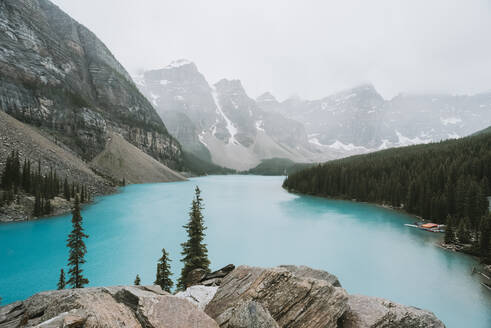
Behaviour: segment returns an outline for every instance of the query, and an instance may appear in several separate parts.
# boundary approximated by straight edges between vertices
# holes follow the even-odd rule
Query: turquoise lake
[[[170,253],[175,280],[180,269],[180,245],[185,239],[184,226],[196,184],[201,188],[205,207],[206,239],[213,270],[231,263],[238,265],[273,266],[283,264],[301,264],[328,271],[337,275],[347,292],[383,297],[401,303],[431,310],[450,328],[472,327],[491,328],[491,292],[480,285],[478,275],[471,275],[472,267],[477,263],[471,257],[438,248],[435,243],[443,236],[406,227],[402,224],[415,221],[409,216],[372,205],[289,194],[281,188],[283,177],[239,176],[209,176],[176,183],[133,185],[122,188],[120,193],[98,198],[96,203],[83,209],[84,227],[90,236],[86,241],[88,250],[85,274],[90,281],[90,286],[132,284],[136,274],[140,275],[143,284],[150,284],[154,281],[156,263],[163,247]],[[26,297],[43,290],[55,289],[60,269],[65,268],[67,257],[66,238],[71,229],[70,215],[35,221],[0,225],[0,293],[3,305]]]

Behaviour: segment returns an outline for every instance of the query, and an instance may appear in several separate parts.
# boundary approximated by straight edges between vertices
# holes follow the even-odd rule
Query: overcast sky
[[[388,0],[382,1],[272,0],[52,0],[59,6],[98,35],[131,74],[138,69],[151,69],[163,67],[173,60],[183,58],[194,61],[211,84],[222,78],[241,79],[250,96],[254,97],[269,90],[281,100],[294,94],[307,99],[315,99],[358,84],[371,82],[387,99],[401,92],[452,93],[463,94],[491,90],[491,0]]]

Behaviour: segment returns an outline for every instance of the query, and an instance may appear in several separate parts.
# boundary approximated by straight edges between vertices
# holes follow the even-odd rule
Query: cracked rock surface
[[[296,328],[337,327],[337,321],[348,308],[348,294],[343,288],[332,285],[338,278],[326,272],[326,279],[317,279],[319,272],[306,267],[278,267],[269,269],[245,266],[241,266],[225,277],[213,299],[205,308],[205,312],[217,321],[220,326],[225,328],[242,327],[242,322],[247,322],[252,313],[259,313],[262,319],[257,324],[249,327],[263,327],[269,316],[274,319],[278,326]]]
[[[187,301],[164,292],[156,286],[120,286],[116,287],[76,289],[42,292],[22,302],[17,302],[0,308],[0,328],[31,327],[54,328],[63,327],[79,327],[94,328],[98,327],[167,328],[218,328],[217,324],[202,311]]]
[[[417,308],[398,304],[385,299],[360,295],[350,295],[348,301],[349,309],[345,314],[340,324],[341,328],[389,328],[393,327],[404,328],[445,328],[444,324],[431,312]]]

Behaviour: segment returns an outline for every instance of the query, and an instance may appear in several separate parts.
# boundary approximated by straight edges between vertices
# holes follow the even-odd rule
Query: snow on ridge
[[[311,138],[307,141],[310,143],[317,146],[322,147],[326,147],[326,145],[321,144],[317,138],[315,137]]]
[[[337,140],[333,143],[329,145],[322,144],[319,140],[318,138],[309,136],[309,138],[308,142],[316,146],[324,148],[326,147],[340,151],[358,151],[365,152],[370,150],[362,146],[357,146],[351,143],[349,144],[345,144],[341,141]]]
[[[208,148],[208,144],[204,141],[204,137],[205,131],[202,131],[198,136],[199,141],[206,147]]]
[[[378,150],[382,150],[385,149],[390,148],[391,143],[390,142],[388,139],[382,139],[382,143],[378,148]]]
[[[433,140],[429,139],[421,139],[420,137],[410,138],[406,137],[396,130],[397,131],[395,131],[398,138],[398,146],[405,146],[417,144],[422,144],[429,143]]]
[[[345,144],[338,140],[336,140],[333,144],[327,146],[329,147],[338,150],[352,151],[355,150],[367,150],[365,147],[361,146],[355,146],[353,143]]]
[[[227,126],[226,127],[228,131],[231,136],[228,141],[228,143],[237,144],[238,144],[238,141],[234,138],[237,133],[237,129],[230,120],[225,114],[219,102],[218,95],[215,88],[213,88],[212,93],[213,98],[217,109],[217,113],[222,116],[225,121]]]
[[[455,117],[451,117],[447,118],[440,118],[440,120],[442,123],[442,124],[446,126],[446,125],[453,124],[461,123],[463,121],[459,118]]]
[[[173,61],[163,69],[167,69],[178,68],[187,65],[192,64],[192,62],[188,60],[184,59],[178,59]]]

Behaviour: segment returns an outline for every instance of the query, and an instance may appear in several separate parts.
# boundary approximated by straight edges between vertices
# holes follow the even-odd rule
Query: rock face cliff
[[[349,295],[342,287],[337,277],[327,272],[303,266],[282,266],[274,268],[264,268],[230,265],[209,274],[200,269],[190,272],[193,283],[183,292],[179,292],[174,296],[162,291],[159,286],[127,286],[54,291],[39,293],[24,301],[0,307],[0,327],[99,327],[192,328],[277,328],[281,327],[302,328],[445,328],[443,324],[432,312],[397,304],[387,300],[359,295]]]
[[[101,41],[89,30],[71,18],[48,0],[2,0],[0,4],[0,109],[22,121],[39,127],[69,147],[85,160],[91,160],[104,149],[108,131],[113,131],[121,135],[129,142],[166,165],[176,168],[181,165],[181,149],[179,144],[168,132],[161,119],[146,98],[141,95],[126,71]]]

